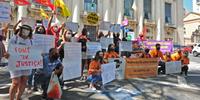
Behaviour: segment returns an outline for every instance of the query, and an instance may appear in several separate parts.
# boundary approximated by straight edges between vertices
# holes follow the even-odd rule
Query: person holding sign
[[[6,37],[9,24],[6,25],[6,26],[1,29],[0,30],[0,62],[1,64],[1,59],[4,55],[5,51],[6,53],[5,46],[3,43],[3,40],[6,40]]]
[[[170,52],[166,52],[164,56],[164,61],[167,62],[171,62],[172,61],[171,54]]]
[[[175,61],[181,61],[181,59],[183,55],[181,50],[180,49],[176,49],[178,50],[173,54],[171,56],[172,60]]]
[[[185,76],[187,76],[188,69],[188,65],[190,62],[188,56],[188,52],[184,52],[181,60],[182,64],[181,76],[183,73],[184,72],[185,72]]]
[[[108,49],[104,56],[104,59],[107,60],[108,63],[108,59],[111,58],[119,58],[119,56],[115,51],[115,45],[114,44],[110,44],[108,47]]]
[[[28,77],[31,73],[31,70],[16,70],[14,71],[10,71],[10,76],[12,80],[12,85],[10,86],[9,95],[10,96],[10,100],[14,100],[14,99],[16,95],[16,100],[20,100],[23,93],[26,87],[27,82],[28,78]],[[9,51],[9,47],[12,43],[12,45],[23,45],[32,46],[33,44],[31,39],[32,37],[32,28],[30,26],[26,25],[22,25],[21,27],[20,25],[19,32],[11,38],[8,44],[8,49]],[[6,58],[10,58],[8,57],[11,55],[13,54],[6,53],[5,56]],[[10,62],[12,62],[11,60]]]
[[[91,90],[96,90],[95,86],[97,82],[101,82],[102,81],[101,74],[101,64],[103,64],[104,63],[103,58],[103,52],[102,51],[98,51],[95,56],[95,57],[91,62],[89,65],[88,75],[89,75],[87,80],[91,83],[90,84],[89,88],[93,89]]]

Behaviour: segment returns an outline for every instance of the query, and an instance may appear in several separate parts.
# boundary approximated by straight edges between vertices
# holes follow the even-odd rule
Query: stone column
[[[144,10],[143,5],[143,0],[137,0],[135,1],[138,6],[137,13],[138,11],[138,16],[137,20],[139,21],[138,34],[140,34],[142,32],[143,28],[143,23],[144,19],[143,21],[144,18],[143,13],[144,15],[144,11],[143,8]]]
[[[22,17],[27,17],[27,6],[18,6],[18,8],[17,21],[18,21],[22,19]]]
[[[81,4],[80,0],[73,0],[72,3],[72,22],[79,23],[80,21],[80,15],[81,9],[80,11],[81,7],[80,4]]]
[[[177,41],[176,42],[181,45],[185,44],[184,43],[184,37],[183,33],[184,35],[183,24],[183,19],[184,13],[183,4],[183,0],[178,0],[176,1],[177,5],[177,19],[176,17],[177,25]]]
[[[123,20],[124,8],[124,0],[116,0],[116,6],[115,4],[116,10],[116,22],[117,24],[121,24],[122,20]]]
[[[156,40],[163,40],[164,38],[164,33],[165,35],[164,30],[164,21],[165,23],[164,18],[164,2],[160,0],[157,0],[156,5],[156,9],[157,7],[156,12],[156,19],[157,29]]]
[[[102,0],[103,2],[103,21],[110,22],[110,14],[111,12],[110,7],[111,3],[110,5],[110,0]]]

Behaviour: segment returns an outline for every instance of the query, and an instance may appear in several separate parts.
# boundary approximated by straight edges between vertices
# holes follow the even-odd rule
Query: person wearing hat
[[[14,99],[16,95],[16,100],[20,100],[23,93],[26,87],[27,82],[28,78],[28,77],[31,73],[32,70],[28,69],[26,70],[22,70],[8,71],[10,72],[10,76],[12,80],[12,84],[11,84],[9,92],[10,100],[14,100]],[[32,28],[30,26],[26,25],[22,25],[21,27],[20,25],[19,31],[9,40],[8,47],[8,49],[11,44],[14,45],[24,45],[29,46],[33,45],[33,43],[31,39],[32,39]],[[9,58],[10,54],[11,55],[13,54],[5,53],[4,57]]]

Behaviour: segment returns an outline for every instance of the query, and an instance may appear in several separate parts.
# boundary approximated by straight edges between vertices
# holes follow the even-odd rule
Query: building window
[[[152,15],[152,0],[144,0],[144,5],[143,3],[144,9],[144,18],[148,20],[151,19]]]
[[[171,6],[172,8],[171,3],[165,3],[165,23],[172,23],[172,13]]]
[[[97,0],[84,0],[84,10],[88,12],[97,12]]]
[[[124,16],[126,16],[132,19],[134,18],[134,13],[133,6],[134,0],[124,0]]]

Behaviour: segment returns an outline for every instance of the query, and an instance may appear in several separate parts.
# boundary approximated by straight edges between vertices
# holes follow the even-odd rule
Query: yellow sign
[[[127,58],[126,60],[125,75],[125,79],[136,78],[142,78],[153,77],[157,76],[157,69],[158,63],[157,59],[149,58]]]
[[[99,20],[99,16],[95,13],[90,13],[89,15],[88,13],[87,19],[88,23],[93,24],[97,24]]]

